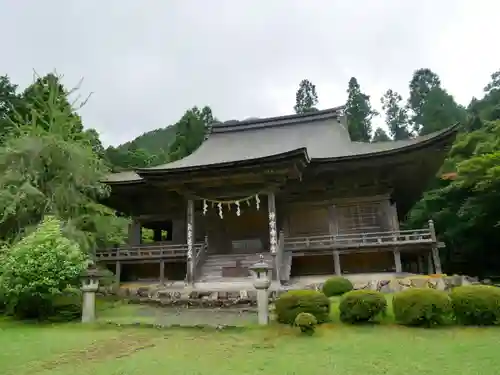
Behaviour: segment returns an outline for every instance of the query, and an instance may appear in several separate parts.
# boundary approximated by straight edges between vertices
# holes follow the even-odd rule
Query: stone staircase
[[[219,254],[207,255],[205,261],[200,270],[200,276],[196,282],[215,282],[226,281],[224,282],[250,280],[252,277],[247,270],[249,267],[259,261],[259,257],[262,253],[264,259],[271,267],[272,263],[272,255],[268,252],[263,251],[258,253],[242,254]]]

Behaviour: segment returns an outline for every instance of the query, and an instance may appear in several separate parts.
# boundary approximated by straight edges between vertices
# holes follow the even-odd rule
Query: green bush
[[[403,325],[416,326],[423,326],[428,327],[446,324],[450,322],[453,316],[453,310],[450,297],[446,292],[428,288],[412,288],[400,292],[394,295],[393,300],[393,309],[395,318],[397,322]]]
[[[330,301],[323,293],[311,290],[296,290],[294,291],[289,291],[278,297],[275,303],[275,310],[277,321],[281,323],[293,325],[298,314],[303,313],[310,313],[316,318],[318,325],[329,320],[330,306]]]
[[[54,322],[66,322],[81,319],[82,307],[82,294],[80,290],[71,288],[71,289],[64,290],[61,294],[54,296],[51,300],[51,312],[47,319],[48,320]]]
[[[70,287],[79,285],[79,276],[85,267],[85,256],[77,245],[62,235],[61,230],[61,222],[53,217],[46,217],[35,231],[13,245],[2,258],[0,266],[0,295],[4,295],[7,313],[22,319],[36,319],[43,320],[53,316],[55,310],[54,301]]]
[[[354,324],[357,323],[372,321],[376,316],[386,313],[387,303],[385,296],[381,293],[376,291],[362,290],[355,291],[352,291],[344,294],[341,299],[339,304],[340,318],[342,322]]]
[[[353,290],[353,286],[352,282],[348,279],[340,276],[332,277],[325,281],[322,288],[323,293],[328,297],[343,295],[345,293]]]
[[[304,312],[300,313],[299,313],[295,319],[294,324],[296,326],[300,329],[302,333],[306,334],[311,335],[315,332],[315,330],[317,323],[317,319],[312,314]]]
[[[500,288],[494,286],[480,285],[471,285],[467,286],[462,286],[454,288],[450,295],[455,316],[458,322],[465,325],[492,325],[500,323]]]

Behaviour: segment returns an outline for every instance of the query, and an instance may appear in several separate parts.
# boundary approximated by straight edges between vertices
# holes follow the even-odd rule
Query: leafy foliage
[[[72,233],[85,250],[89,250],[97,244],[107,243],[108,232],[123,232],[126,223],[118,224],[120,220],[108,209],[95,202],[108,195],[108,188],[99,181],[109,172],[104,162],[95,151],[95,134],[83,132],[80,118],[66,99],[68,94],[61,86],[52,74],[48,78],[40,79],[25,90],[24,96],[28,98],[10,120],[12,127],[0,151],[0,204],[2,215],[0,219],[0,236],[6,242],[12,241],[28,232],[46,215],[55,215],[64,220],[67,233]]]
[[[500,288],[494,286],[480,285],[468,285],[454,288],[450,295],[453,306],[454,313],[459,323],[467,325],[492,325],[500,323]]]
[[[352,77],[349,82],[347,91],[348,95],[345,111],[347,116],[349,133],[352,141],[357,141],[368,142],[371,140],[372,126],[371,121],[373,117],[377,115],[376,111],[372,109],[370,102],[370,97],[362,92],[359,84],[356,78]]]
[[[214,120],[212,112],[208,106],[201,109],[194,107],[187,111],[175,126],[177,130],[175,141],[170,145],[169,154],[170,161],[178,160],[190,154],[198,148],[202,143],[207,132],[207,128]]]
[[[444,164],[441,172],[446,178],[436,179],[422,198],[411,211],[406,224],[410,227],[419,227],[431,217],[434,221],[440,240],[446,242],[446,247],[442,252],[444,267],[447,273],[464,273],[483,277],[492,274],[497,274],[500,267],[500,257],[496,249],[500,246],[500,237],[498,233],[498,226],[500,221],[498,195],[500,184],[499,176],[500,156],[500,121],[491,119],[494,108],[500,104],[500,89],[495,79],[499,74],[493,73],[491,82],[485,89],[485,96],[481,99],[473,99],[468,108],[469,114]]]
[[[41,223],[35,231],[14,245],[4,256],[0,265],[0,290],[6,302],[8,311],[21,318],[32,318],[47,319],[54,311],[53,299],[63,294],[68,288],[77,284],[79,275],[84,270],[86,257],[77,244],[63,236],[61,228],[62,222],[53,217],[48,216]]]
[[[330,305],[329,299],[322,293],[311,290],[292,290],[294,291],[289,291],[279,296],[275,303],[275,309],[277,321],[281,323],[293,325],[298,314],[303,313],[309,313],[313,315],[319,324],[329,321]]]
[[[397,322],[403,325],[429,327],[448,324],[451,320],[453,315],[453,311],[450,297],[447,292],[428,288],[410,288],[394,295],[393,300],[393,305],[394,315]]]
[[[441,86],[441,82],[437,74],[429,69],[420,69],[415,71],[409,85],[410,91],[408,106],[412,113],[412,121],[414,129],[419,135],[423,135],[438,131],[454,124],[464,122],[466,117],[465,109],[458,105],[450,94],[445,91]]]
[[[324,282],[322,289],[323,293],[328,297],[336,296],[341,295],[352,290],[353,286],[352,282],[348,279],[344,277],[339,276],[331,277]]]
[[[186,111],[178,122],[162,129],[158,129],[144,134],[131,141],[117,147],[108,147],[105,151],[105,155],[106,159],[114,171],[120,171],[159,165],[171,161],[177,160],[188,155],[198,148],[202,143],[210,125],[215,119],[210,108],[206,106],[202,108],[194,107]]]
[[[316,328],[317,322],[318,324],[317,320],[314,315],[304,312],[300,312],[295,319],[294,324],[297,327],[299,327],[300,331],[305,334],[310,335],[314,334]]]
[[[372,138],[372,142],[386,142],[391,141],[391,139],[388,135],[385,130],[379,127],[375,130],[375,131]]]
[[[12,126],[9,120],[14,114],[14,107],[19,104],[19,97],[17,93],[17,85],[13,84],[10,80],[8,76],[0,76],[0,144],[2,144],[6,135],[8,134]]]
[[[316,105],[318,104],[318,96],[316,90],[316,86],[310,81],[305,79],[300,82],[298,91],[296,93],[296,103],[294,109],[297,114],[300,114],[317,111]]]
[[[385,113],[385,122],[389,130],[390,134],[394,140],[403,140],[411,137],[411,132],[408,127],[408,117],[407,108],[403,104],[403,99],[400,94],[390,89],[389,89],[381,99],[382,107]]]
[[[339,306],[340,318],[343,322],[352,324],[372,321],[375,318],[380,315],[385,314],[387,306],[387,302],[385,297],[381,292],[366,290],[355,290],[344,294],[341,299]]]

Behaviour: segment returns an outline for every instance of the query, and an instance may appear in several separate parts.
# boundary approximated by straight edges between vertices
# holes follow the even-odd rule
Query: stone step
[[[230,267],[234,267],[238,262],[241,267],[247,268],[254,264],[260,260],[260,254],[264,255],[264,260],[270,264],[272,261],[271,253],[257,250],[254,252],[249,253],[215,254],[207,255],[207,256],[200,270],[200,277],[198,277],[198,281],[216,282],[223,281],[230,281],[230,279],[252,281],[252,276],[233,278],[223,277],[222,274],[223,268]]]

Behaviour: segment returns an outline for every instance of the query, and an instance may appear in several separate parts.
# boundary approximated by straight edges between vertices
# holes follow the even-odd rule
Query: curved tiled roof
[[[151,173],[172,172],[179,172],[202,168],[215,168],[227,165],[235,165],[252,162],[258,163],[267,159],[301,150],[305,150],[306,157],[311,161],[335,160],[365,157],[401,151],[414,146],[423,145],[434,140],[453,135],[456,130],[454,126],[439,132],[409,140],[372,143],[352,142],[343,121],[342,107],[304,114],[261,119],[251,119],[244,121],[230,121],[223,123],[213,124],[210,135],[197,150],[190,155],[180,160],[150,168],[139,169],[135,172],[123,172],[120,176],[110,177],[107,182],[134,181],[139,181],[142,177]]]

